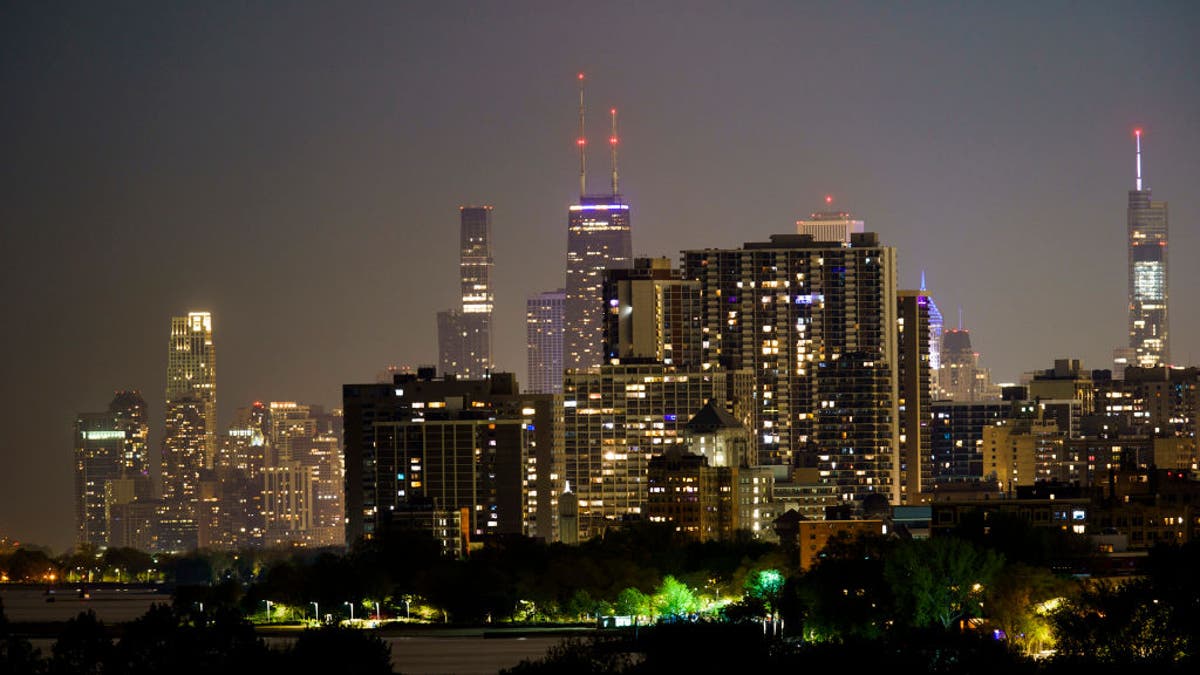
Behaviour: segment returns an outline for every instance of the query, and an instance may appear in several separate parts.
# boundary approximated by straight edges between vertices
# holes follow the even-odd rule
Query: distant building
[[[210,435],[207,428],[206,401],[191,395],[183,395],[168,401],[162,453],[162,506],[159,523],[162,530],[158,538],[159,550],[165,552],[182,552],[196,548],[198,544],[200,485],[205,468],[205,453]]]
[[[865,222],[852,217],[849,212],[843,211],[826,210],[812,213],[809,219],[796,220],[796,233],[802,235],[808,235],[819,241],[824,241],[849,243],[853,234],[860,234],[865,232]],[[827,198],[827,205],[833,201]]]
[[[565,291],[560,289],[541,293],[527,299],[526,308],[527,355],[527,388],[530,393],[553,394],[562,393],[563,357],[563,329],[565,298]]]
[[[437,314],[440,372],[468,379],[482,378],[493,368],[492,343],[492,321],[494,294],[491,278],[493,263],[491,242],[492,238],[492,206],[460,207],[460,254],[461,302],[460,307]]]
[[[931,450],[933,467],[932,480],[936,490],[949,485],[980,482],[984,476],[982,444],[984,428],[993,426],[1008,417],[1013,403],[1004,401],[950,401],[932,402]]]
[[[551,396],[518,393],[514,376],[500,372],[482,380],[436,379],[425,369],[415,375],[397,374],[390,385],[344,385],[347,541],[376,536],[388,527],[404,522],[388,515],[429,502],[436,511],[468,510],[461,523],[466,536],[475,539],[501,534],[528,534],[533,528],[540,536],[553,535],[553,515],[557,506],[561,460],[555,455],[555,419]]]
[[[166,397],[168,408],[173,400],[190,396],[199,401],[206,431],[203,448],[203,468],[211,468],[217,449],[217,410],[215,372],[216,364],[212,317],[209,312],[191,312],[183,317],[172,317],[167,362],[167,382]]]
[[[105,413],[82,413],[76,418],[74,451],[77,542],[102,548],[113,545],[113,507],[149,498],[151,490],[148,450],[148,427],[145,401],[137,391],[118,391]]]
[[[769,524],[775,519],[771,497],[774,476],[771,468],[750,466],[753,455],[747,429],[723,408],[710,400],[685,426],[686,447],[671,445],[663,454],[651,457],[648,470],[646,515],[650,521],[670,523],[684,536],[698,541],[731,540],[740,533],[759,538],[775,538]]]
[[[979,354],[972,349],[969,331],[961,328],[944,330],[938,379],[939,390],[936,396],[939,400],[950,400],[966,402],[997,400],[1001,397],[999,388],[992,384],[990,371],[979,364]]]
[[[604,195],[582,195],[578,204],[569,207],[564,319],[564,368],[579,369],[599,366],[603,361],[603,283],[605,270],[631,267],[633,257],[629,205],[623,202],[619,194]]]
[[[711,399],[727,400],[728,374],[718,369],[706,370],[647,363],[610,365],[566,373],[563,398],[564,477],[573,488],[578,499],[578,526],[580,540],[603,534],[606,527],[630,518],[641,518],[648,497],[647,474],[651,458],[685,442],[684,427],[692,415]]]
[[[931,442],[932,404],[930,344],[931,297],[920,291],[900,291],[898,295],[897,324],[899,440],[900,456],[901,501],[908,504],[926,503],[933,484],[933,458]]]
[[[1137,150],[1137,168],[1135,189],[1128,192],[1127,220],[1128,232],[1128,293],[1129,313],[1128,317],[1129,345],[1134,361],[1127,364],[1142,367],[1152,367],[1170,364],[1168,325],[1168,207],[1166,202],[1151,201],[1151,189],[1143,185],[1141,153],[1141,129],[1136,132]],[[1128,359],[1129,353],[1118,354]]]
[[[639,359],[671,365],[694,366],[701,364],[703,360],[701,315],[703,310],[702,289],[698,281],[684,279],[680,270],[672,268],[670,260],[665,258],[637,258],[632,268],[608,270],[604,276],[603,296],[605,303],[603,326],[604,363],[625,362]]]
[[[856,500],[876,491],[899,501],[895,249],[880,244],[877,234],[850,232],[849,241],[819,241],[805,234],[773,235],[769,242],[750,242],[737,249],[684,250],[684,278],[700,280],[704,301],[703,319],[705,366],[754,373],[751,421],[761,463],[820,467],[822,481],[835,486],[840,499]]]

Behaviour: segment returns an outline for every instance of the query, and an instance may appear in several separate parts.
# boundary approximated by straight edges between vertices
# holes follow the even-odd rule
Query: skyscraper
[[[137,391],[118,391],[110,404],[107,412],[79,414],[75,424],[75,459],[77,535],[77,543],[103,547],[113,545],[110,522],[112,507],[149,497],[150,483],[148,448],[147,444],[148,430],[145,401]]]
[[[602,353],[603,281],[605,269],[629,268],[632,263],[632,246],[629,205],[624,202],[619,192],[616,162],[616,109],[612,110],[612,130],[609,141],[612,154],[612,174],[611,193],[586,195],[586,139],[584,119],[583,74],[579,76],[580,86],[579,131],[578,146],[580,150],[580,202],[569,207],[564,324],[564,367],[569,369],[584,368],[600,365],[604,358]]]
[[[459,308],[438,313],[439,360],[442,373],[451,374],[470,379],[482,378],[493,368],[491,324],[494,300],[491,276],[493,261],[491,247],[493,206],[460,206],[460,257],[461,303]]]
[[[1133,350],[1134,365],[1145,367],[1169,365],[1168,314],[1168,208],[1166,202],[1151,201],[1151,190],[1143,185],[1141,153],[1142,130],[1138,128],[1135,132],[1136,144],[1136,170],[1135,189],[1128,192],[1127,222],[1128,230],[1128,253],[1129,349]]]
[[[875,232],[852,233],[848,243],[817,241],[810,235],[773,235],[769,242],[745,243],[741,249],[708,249],[684,251],[684,277],[701,281],[704,299],[703,328],[707,363],[730,369],[754,372],[753,423],[761,463],[820,468],[824,485],[836,485],[841,499],[856,499],[876,491],[898,500],[898,434],[897,430],[896,257],[894,248],[881,245]]]
[[[603,295],[605,299],[603,329],[605,363],[633,362],[639,359],[671,365],[698,366],[702,361],[702,341],[701,318],[703,300],[699,281],[684,279],[680,270],[672,268],[668,258],[636,258],[633,268],[610,270],[605,274]]]
[[[992,383],[989,369],[980,366],[978,353],[973,351],[969,330],[962,328],[961,322],[958,329],[943,330],[936,398],[940,400],[952,400],[962,402],[971,402],[1000,399],[999,388]]]
[[[193,396],[200,402],[206,431],[203,447],[203,466],[211,469],[217,450],[217,412],[215,378],[215,350],[213,340],[212,317],[209,312],[192,312],[185,316],[172,318],[168,353],[166,401],[169,409],[172,402],[186,396]]]
[[[927,501],[932,490],[931,407],[932,402],[930,340],[933,304],[931,298],[922,291],[903,290],[898,293],[898,398],[901,470],[901,500],[908,504],[915,504]]]
[[[527,390],[532,393],[553,394],[562,392],[563,362],[563,324],[565,300],[565,289],[540,293],[527,299],[526,329],[527,333]]]
[[[158,517],[157,549],[165,551],[182,551],[195,548],[198,543],[200,488],[201,471],[212,468],[217,454],[217,417],[215,375],[215,355],[211,314],[207,312],[192,312],[184,317],[172,317],[168,351],[165,428],[162,449],[163,500]]]

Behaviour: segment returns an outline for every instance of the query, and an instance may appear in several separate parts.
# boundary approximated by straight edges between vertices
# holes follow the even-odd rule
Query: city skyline
[[[236,408],[257,399],[337,404],[340,383],[369,380],[389,364],[434,364],[437,350],[432,315],[455,302],[455,204],[487,202],[496,207],[496,369],[524,373],[524,301],[538,291],[562,287],[563,209],[574,201],[573,75],[580,68],[622,112],[624,190],[638,211],[637,255],[677,256],[683,248],[735,246],[789,231],[828,194],[900,252],[899,287],[916,289],[922,268],[941,307],[963,306],[981,361],[1003,382],[1058,357],[1082,358],[1088,368],[1110,368],[1111,347],[1126,344],[1124,209],[1133,127],[1144,128],[1155,196],[1170,201],[1177,261],[1196,249],[1197,204],[1190,202],[1200,141],[1193,124],[1200,93],[1191,72],[1200,55],[1187,36],[1198,21],[1194,7],[1106,5],[1089,14],[1031,6],[988,9],[988,26],[957,10],[914,9],[884,22],[861,8],[712,10],[671,15],[651,7],[627,12],[628,44],[618,51],[597,31],[568,47],[548,38],[577,11],[596,26],[622,11],[571,7],[505,19],[500,8],[383,12],[399,25],[305,7],[266,35],[257,11],[208,18],[188,9],[161,9],[132,22],[130,47],[108,42],[125,24],[99,8],[81,8],[70,27],[32,9],[14,9],[6,26],[4,84],[29,105],[5,112],[0,127],[11,157],[3,209],[7,249],[24,253],[3,273],[12,328],[3,337],[8,360],[0,454],[18,466],[0,482],[0,533],[62,547],[71,540],[69,428],[77,411],[99,410],[115,389],[138,389],[147,397],[153,448],[161,440],[161,322],[182,312],[206,308],[220,325],[222,367],[220,430]],[[488,64],[442,52],[437,39],[461,28],[490,44],[495,24],[530,38]],[[1178,310],[1171,323],[1172,360],[1190,365],[1200,321]],[[825,25],[830,36],[857,29],[873,40],[842,48],[818,35],[802,49],[783,26]],[[1177,264],[1171,281],[1177,306],[1188,307],[1199,272]],[[336,36],[315,45],[316,61],[297,53],[293,40],[325,22]],[[492,161],[427,163],[418,157],[460,157],[471,147]],[[740,58],[728,45],[752,35],[770,36]],[[445,112],[478,99],[491,102],[469,118]],[[386,38],[371,23],[398,29],[413,39]],[[122,265],[102,263],[98,252],[121,252]],[[219,37],[220,53],[202,51],[210,37]],[[443,64],[427,74],[415,65],[427,61]],[[141,50],[163,57],[147,64]]]

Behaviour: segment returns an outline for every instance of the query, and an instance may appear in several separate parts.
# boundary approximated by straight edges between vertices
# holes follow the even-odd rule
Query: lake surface
[[[62,587],[47,595],[45,590],[0,588],[0,598],[3,602],[5,614],[11,622],[26,622],[33,623],[66,621],[89,609],[95,612],[98,619],[105,623],[124,623],[140,617],[155,603],[171,603],[170,595],[151,588],[140,587],[88,589],[89,599],[81,598],[77,589],[72,587]]]

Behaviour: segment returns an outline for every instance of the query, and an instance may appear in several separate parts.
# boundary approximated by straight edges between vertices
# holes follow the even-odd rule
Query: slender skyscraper
[[[481,379],[493,368],[491,324],[494,296],[490,279],[493,265],[491,246],[492,206],[460,207],[460,254],[461,304],[458,309],[440,312],[438,316],[439,359],[442,372],[468,379]]]
[[[1143,185],[1141,153],[1142,130],[1138,128],[1135,132],[1136,152],[1136,170],[1135,189],[1128,193],[1127,223],[1128,227],[1128,252],[1129,348],[1134,361],[1131,365],[1146,367],[1169,365],[1168,318],[1168,203],[1151,201],[1151,190]]]
[[[563,369],[563,321],[565,298],[565,290],[559,289],[541,293],[527,299],[527,381],[525,390],[532,393],[553,394],[562,393]]]
[[[603,360],[603,282],[605,269],[628,268],[632,263],[632,248],[629,205],[624,203],[619,191],[616,163],[616,109],[611,110],[612,131],[609,139],[613,164],[611,194],[586,195],[586,145],[583,76],[579,73],[579,136],[577,143],[580,150],[580,202],[569,207],[564,328],[564,368],[585,368],[599,365]]]
[[[157,550],[174,552],[190,550],[198,545],[200,489],[201,472],[212,468],[217,454],[215,360],[211,314],[207,312],[192,312],[185,316],[172,318],[168,353],[165,427],[162,450],[163,501],[157,516]]]
[[[210,312],[192,312],[185,316],[172,318],[168,353],[166,398],[168,409],[175,400],[189,396],[195,397],[200,403],[206,431],[203,447],[203,466],[211,469],[217,450],[216,434],[217,414],[215,379],[215,350],[213,341],[212,318]]]

